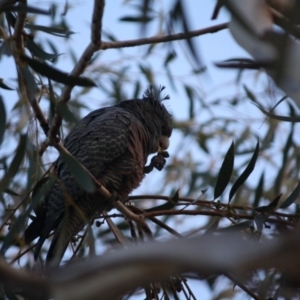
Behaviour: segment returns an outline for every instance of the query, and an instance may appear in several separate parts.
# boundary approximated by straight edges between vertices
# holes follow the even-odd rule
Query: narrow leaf
[[[278,174],[275,180],[275,182],[274,189],[275,193],[279,193],[279,189],[281,185],[286,168],[286,163],[287,165],[289,151],[293,145],[294,124],[295,123],[292,123],[291,126],[291,130],[286,142],[285,146],[282,153],[282,162],[281,167],[278,172]]]
[[[221,228],[215,231],[218,232],[234,232],[248,229],[249,227],[253,226],[253,222],[252,220],[248,220],[248,221],[241,222],[237,224],[229,226],[230,227]]]
[[[9,56],[8,57],[12,55],[11,45],[9,41],[7,40],[3,40],[5,41],[2,41],[0,48],[0,60],[3,55]]]
[[[144,66],[140,64],[139,67],[141,71],[145,76],[149,83],[152,84],[154,83],[153,74],[150,68]]]
[[[153,20],[153,17],[149,17],[137,16],[124,16],[119,19],[119,21],[128,22],[141,22],[145,23],[149,22]]]
[[[51,15],[51,11],[50,9],[48,10],[41,9],[31,6],[25,5],[20,3],[19,5],[9,7],[4,10],[5,11],[23,12],[38,14],[47,15]]]
[[[256,148],[250,161],[246,168],[240,176],[235,182],[232,187],[229,194],[229,199],[228,204],[240,186],[244,184],[244,183],[252,172],[256,163],[257,157],[258,157],[259,147],[259,142],[257,142]]]
[[[35,100],[35,96],[37,91],[37,85],[35,81],[35,79],[28,66],[24,66],[19,69],[21,70],[28,94],[29,101],[32,102]]]
[[[257,101],[257,100],[255,96],[252,92],[253,91],[250,91],[246,85],[243,85],[245,91],[248,98],[251,99],[255,104]]]
[[[90,79],[85,77],[79,77],[71,75],[68,75],[68,74],[50,66],[47,64],[30,58],[26,56],[23,56],[23,59],[28,63],[30,67],[40,74],[53,80],[70,86],[96,86],[94,82]]]
[[[169,210],[173,209],[175,207],[179,200],[179,193],[180,189],[179,188],[171,198],[170,196],[170,201],[167,202],[161,205],[148,209],[147,209],[144,211],[150,212],[154,211]]]
[[[255,211],[267,213],[265,212],[271,212],[275,210],[282,195],[283,194],[279,194],[270,204],[266,206],[262,206],[260,207],[254,208]]]
[[[64,37],[69,37],[70,35],[75,33],[75,32],[64,29],[57,28],[45,26],[39,25],[29,24],[25,24],[25,26],[24,27],[32,30],[36,30],[43,31],[43,32],[57,36]]]
[[[68,105],[68,104],[60,102],[59,102],[56,107],[57,111],[63,116],[64,120],[65,120],[69,122],[74,122],[76,123],[80,120],[76,116],[70,109]]]
[[[170,201],[175,204],[177,204],[179,200],[179,193],[180,189],[179,188],[171,198]]]
[[[2,143],[6,128],[6,112],[2,97],[0,95],[0,146],[1,144]]]
[[[7,90],[14,90],[14,89],[9,87],[9,86],[5,84],[2,78],[0,78],[0,88]]]
[[[256,226],[258,232],[261,233],[262,231],[264,222],[269,218],[268,214],[257,213],[254,217],[254,219]]]
[[[11,246],[16,242],[16,238],[20,235],[21,231],[23,231],[26,220],[30,213],[32,209],[31,204],[26,210],[24,213],[20,214],[15,222],[10,229],[8,233],[5,237],[2,245],[0,251],[0,252],[3,256],[4,254],[10,246]]]
[[[300,182],[299,182],[295,189],[293,191],[288,197],[281,205],[280,208],[286,208],[288,207],[296,201],[300,194]]]
[[[12,190],[8,188],[6,188],[4,192],[5,193],[9,194],[9,195],[21,197],[21,195]]]
[[[79,162],[69,153],[61,151],[60,154],[66,163],[70,171],[76,180],[79,185],[86,191],[90,193],[94,192],[96,189],[96,187],[93,179],[82,164]]]
[[[194,91],[190,86],[186,85],[184,85],[184,87],[185,91],[190,103],[189,112],[189,119],[193,119],[194,117]]]
[[[175,206],[175,204],[170,201],[169,201],[164,204],[144,210],[147,212],[159,211],[164,210],[170,210],[174,208]]]
[[[257,207],[259,204],[261,198],[263,194],[264,182],[264,171],[261,176],[257,187],[255,191],[255,196],[254,201],[252,206],[255,207]]]
[[[276,115],[266,111],[265,109],[260,106],[255,104],[264,114],[272,119],[281,120],[279,121],[294,122],[300,122],[300,117],[299,115],[291,116],[286,116]]]
[[[214,200],[218,198],[223,192],[228,184],[230,180],[233,169],[234,163],[234,142],[232,142],[231,146],[226,154],[220,170],[219,173],[216,185],[214,191]]]
[[[116,238],[122,246],[125,246],[130,244],[130,242],[127,237],[123,234],[122,230],[117,226],[115,224],[111,219],[110,217],[106,217],[105,219],[107,223],[108,226],[113,233]]]
[[[20,138],[18,146],[14,157],[7,171],[4,176],[0,182],[0,193],[2,193],[6,189],[9,184],[11,179],[15,176],[18,171],[23,159],[25,153],[26,147],[27,136],[25,135],[21,135]]]
[[[34,56],[43,60],[51,60],[56,58],[61,54],[53,54],[45,52],[45,51],[32,40],[27,40],[26,42],[26,46],[28,49],[33,55]]]
[[[57,178],[49,173],[49,176],[44,177],[38,181],[34,187],[34,188],[31,195],[31,200],[33,209],[36,215],[40,215],[42,210],[44,209],[44,202],[43,204],[44,197],[50,190],[56,179]]]

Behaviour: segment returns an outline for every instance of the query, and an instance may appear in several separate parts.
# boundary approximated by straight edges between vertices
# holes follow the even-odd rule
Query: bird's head
[[[157,151],[162,150],[166,150],[170,145],[169,139],[172,133],[173,125],[172,121],[172,117],[162,102],[169,99],[169,95],[163,95],[163,90],[166,88],[162,86],[157,87],[151,85],[144,93],[142,100],[145,104],[145,109],[150,122],[150,129],[157,131],[159,135],[158,139],[159,143]]]

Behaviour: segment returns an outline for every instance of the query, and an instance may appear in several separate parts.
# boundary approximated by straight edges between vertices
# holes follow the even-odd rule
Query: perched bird
[[[82,119],[71,131],[65,140],[64,146],[79,162],[83,164],[98,181],[111,193],[117,195],[119,200],[124,202],[131,191],[139,186],[146,173],[150,172],[153,168],[162,169],[165,163],[163,156],[158,153],[152,160],[150,166],[145,166],[149,155],[153,153],[167,149],[169,145],[169,138],[172,132],[172,119],[170,114],[162,103],[169,96],[162,96],[163,87],[150,86],[145,92],[142,98],[123,101],[116,105],[95,110]],[[55,163],[54,168],[57,177],[49,192],[45,195],[43,207],[38,211],[25,232],[25,242],[29,243],[39,237],[34,254],[36,260],[44,242],[48,237],[51,231],[55,232],[46,259],[46,263],[55,260],[60,262],[71,239],[89,222],[104,211],[113,208],[112,199],[107,199],[97,192],[91,194],[85,191],[77,182],[62,157],[59,157]]]

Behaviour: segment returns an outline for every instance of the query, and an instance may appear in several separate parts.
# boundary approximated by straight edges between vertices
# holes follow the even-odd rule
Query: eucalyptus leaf
[[[0,146],[3,140],[6,128],[6,112],[2,96],[0,94]]]
[[[229,182],[232,174],[234,163],[234,142],[232,142],[232,143],[226,154],[218,175],[217,182],[215,186],[214,193],[214,200],[216,199],[222,194]]]
[[[45,51],[32,40],[29,40],[29,38],[26,42],[26,46],[31,53],[36,57],[43,60],[51,60],[57,58],[57,57],[62,54],[53,54],[45,52]]]
[[[40,25],[29,24],[25,24],[25,26],[24,27],[29,29],[34,30],[42,31],[49,34],[56,36],[63,37],[69,37],[70,35],[75,33],[75,32],[64,29],[57,28],[53,27],[51,27]]]
[[[25,135],[20,135],[19,143],[14,157],[7,171],[3,177],[0,182],[0,193],[4,192],[5,190],[8,186],[10,182],[10,181],[17,173],[23,160],[26,148],[27,136]]]
[[[288,207],[296,201],[300,194],[300,182],[299,182],[295,189],[293,191],[288,197],[281,205],[280,208],[286,208]]]
[[[96,86],[94,82],[90,79],[85,77],[79,77],[71,75],[68,75],[68,74],[57,69],[45,63],[41,62],[38,61],[27,56],[23,56],[23,59],[28,63],[30,67],[40,74],[53,80],[67,85],[73,86],[77,85],[78,86]]]
[[[70,153],[62,152],[59,154],[66,163],[70,171],[76,180],[79,185],[86,191],[90,193],[95,192],[96,188],[96,186],[93,179],[80,162],[75,159]]]
[[[249,163],[246,168],[238,178],[233,185],[230,191],[229,196],[229,203],[240,186],[244,184],[244,183],[252,172],[256,163],[257,158],[258,156],[259,148],[259,144],[258,141],[254,152]]]

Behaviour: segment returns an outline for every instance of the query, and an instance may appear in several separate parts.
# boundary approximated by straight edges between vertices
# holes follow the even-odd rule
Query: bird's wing
[[[123,155],[127,149],[130,131],[130,124],[134,121],[132,115],[125,111],[117,107],[111,107],[97,110],[88,115],[84,118],[75,126],[66,139],[64,145],[67,150],[92,173],[95,177],[99,177],[99,174],[103,173],[109,164]],[[69,170],[67,165],[60,156],[54,166],[59,179],[54,184],[45,199],[47,209],[44,225],[40,233],[40,239],[36,247],[36,255],[38,255],[40,248],[49,234],[58,224],[61,221],[66,204],[66,196],[77,204],[79,204],[80,199],[84,199],[85,191],[77,184],[76,180]]]

